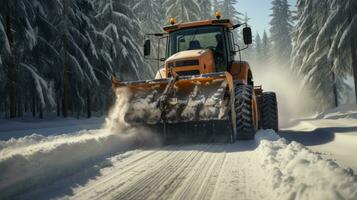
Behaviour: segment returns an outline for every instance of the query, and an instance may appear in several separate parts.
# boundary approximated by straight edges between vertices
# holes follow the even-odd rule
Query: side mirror
[[[252,44],[252,32],[250,27],[246,27],[244,28],[243,29],[243,34],[244,42],[247,46],[248,45]]]
[[[151,52],[151,41],[150,40],[146,40],[144,44],[144,56],[149,56]]]

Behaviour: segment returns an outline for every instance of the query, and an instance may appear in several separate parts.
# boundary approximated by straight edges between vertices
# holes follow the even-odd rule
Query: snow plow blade
[[[172,143],[182,143],[202,141],[222,142],[227,141],[233,131],[231,111],[231,100],[233,88],[232,78],[229,73],[221,72],[223,73],[214,73],[195,76],[177,76],[166,79],[160,79],[147,81],[125,82],[120,82],[115,79],[112,80],[113,90],[120,88],[126,88],[129,92],[128,107],[124,119],[126,123],[133,125],[149,127],[155,131],[161,133],[164,137],[165,142]]]

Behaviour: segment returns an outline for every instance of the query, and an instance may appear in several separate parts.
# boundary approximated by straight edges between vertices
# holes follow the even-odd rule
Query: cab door
[[[227,71],[230,71],[230,68],[232,64],[235,59],[236,53],[235,51],[233,38],[234,36],[232,32],[227,28],[226,28],[224,32],[225,32],[226,41],[226,45],[227,59]]]

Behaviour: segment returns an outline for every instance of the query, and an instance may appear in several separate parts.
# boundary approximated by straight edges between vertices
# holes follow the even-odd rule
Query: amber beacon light
[[[176,24],[176,19],[175,18],[171,18],[170,21],[171,26],[172,25]]]
[[[222,12],[219,11],[215,12],[215,17],[218,19],[222,18],[221,17],[221,13]]]

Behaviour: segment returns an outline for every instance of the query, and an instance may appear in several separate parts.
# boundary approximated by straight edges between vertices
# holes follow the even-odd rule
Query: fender
[[[248,84],[250,79],[252,79],[252,75],[250,67],[248,63],[249,62],[243,61],[233,61],[232,66],[231,64],[230,72],[234,80],[238,80],[244,83],[244,84]]]

